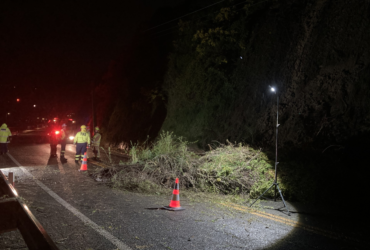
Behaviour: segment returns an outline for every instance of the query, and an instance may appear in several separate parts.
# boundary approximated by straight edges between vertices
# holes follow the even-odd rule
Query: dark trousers
[[[0,150],[1,154],[4,154],[8,152],[7,143],[0,143]]]
[[[51,156],[55,156],[57,153],[57,145],[55,144],[50,144],[51,149],[50,154]]]
[[[87,150],[87,143],[77,143],[76,146],[76,151],[75,160],[79,160],[81,156],[81,160],[83,158],[84,154]]]
[[[61,143],[61,147],[60,158],[65,158],[65,152],[66,144],[66,140],[62,140]]]

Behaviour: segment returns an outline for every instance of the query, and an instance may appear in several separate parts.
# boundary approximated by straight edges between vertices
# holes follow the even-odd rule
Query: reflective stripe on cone
[[[175,185],[173,192],[172,200],[170,202],[169,206],[164,206],[163,208],[167,210],[176,211],[186,210],[180,206],[179,188],[179,182],[178,178],[176,178]]]
[[[84,154],[83,162],[82,160],[81,169],[80,167],[79,171],[87,171],[87,164],[86,151]]]

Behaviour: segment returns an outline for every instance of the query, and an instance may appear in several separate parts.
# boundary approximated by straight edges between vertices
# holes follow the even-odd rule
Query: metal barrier
[[[19,230],[29,249],[33,250],[34,249],[57,250],[58,248],[32,213],[26,205],[19,201],[17,193],[13,186],[7,179],[3,172],[0,169],[0,234],[6,232],[10,231]]]

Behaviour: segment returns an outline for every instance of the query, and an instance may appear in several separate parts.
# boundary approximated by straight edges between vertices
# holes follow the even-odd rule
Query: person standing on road
[[[50,158],[56,158],[57,156],[57,146],[59,142],[60,138],[60,132],[57,127],[56,125],[52,125],[51,128],[51,129],[48,134],[49,135],[50,151]]]
[[[100,158],[100,149],[101,135],[99,131],[99,126],[95,127],[95,133],[93,139],[92,145],[93,147],[93,151],[95,156],[94,160],[101,161]]]
[[[75,161],[77,164],[80,159],[80,156],[82,160],[84,155],[84,154],[87,150],[87,146],[88,148],[90,145],[90,137],[87,132],[85,124],[81,126],[81,131],[77,133],[74,139],[74,143],[76,146],[76,150]]]
[[[62,124],[61,133],[60,143],[61,145],[60,160],[62,161],[66,161],[65,155],[66,141],[67,143],[66,132],[66,124]]]
[[[6,154],[8,151],[7,143],[9,143],[11,139],[12,134],[11,133],[11,132],[5,123],[1,125],[0,132],[0,149],[1,155]]]

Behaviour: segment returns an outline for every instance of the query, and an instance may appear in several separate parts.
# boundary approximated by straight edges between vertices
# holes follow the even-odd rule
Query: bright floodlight
[[[33,107],[36,107],[36,105],[33,105]]]
[[[275,88],[271,87],[271,91],[274,92],[275,92]]]

